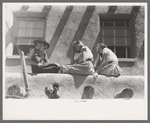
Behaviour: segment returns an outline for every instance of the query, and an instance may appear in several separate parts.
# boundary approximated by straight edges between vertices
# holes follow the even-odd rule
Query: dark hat
[[[39,40],[34,40],[33,42],[35,46],[37,43],[42,43],[47,46],[47,50],[50,46],[49,43],[48,43],[43,39],[37,39]]]

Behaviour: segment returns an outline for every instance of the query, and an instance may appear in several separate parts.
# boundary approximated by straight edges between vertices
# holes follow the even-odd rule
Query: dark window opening
[[[127,53],[127,58],[131,58],[131,52],[129,51],[131,51],[130,47],[127,47],[128,55]]]
[[[13,54],[15,55],[19,55],[17,47],[17,45],[19,49],[24,52],[25,55],[28,55],[32,48],[34,48],[34,44],[33,41],[37,39],[43,39],[41,38],[15,38],[16,42],[14,46],[14,49]]]
[[[114,47],[112,46],[108,46],[109,49],[114,52]]]
[[[113,23],[111,22],[106,22],[105,21],[104,26],[113,26]]]
[[[34,46],[35,45],[18,45],[19,49],[24,52],[24,55],[28,55],[32,48],[33,50]],[[19,55],[18,50],[16,45],[15,44],[13,54],[15,55]]]
[[[126,25],[127,28],[129,26],[129,22],[127,22]]]
[[[116,47],[116,54],[118,58],[126,58],[126,47]]]
[[[108,48],[112,50],[116,55],[118,58],[131,58],[130,53],[130,47],[116,46],[118,47],[114,46],[108,46]]]
[[[116,21],[115,26],[119,26],[120,27],[125,26],[125,23],[121,23],[117,22]]]
[[[128,47],[116,47],[116,54],[118,58],[130,58],[130,48]]]

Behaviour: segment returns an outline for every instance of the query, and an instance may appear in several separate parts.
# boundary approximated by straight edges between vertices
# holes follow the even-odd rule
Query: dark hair
[[[72,43],[74,44],[78,44],[82,41],[79,40],[77,40]],[[73,45],[73,50],[77,52],[75,49],[75,45]],[[79,47],[82,48],[82,46]],[[78,53],[80,53],[79,51]]]
[[[73,41],[73,44],[79,44],[80,40],[75,40],[77,41]]]
[[[99,48],[100,46],[102,49],[107,48],[107,45],[103,43],[99,43],[95,46]]]

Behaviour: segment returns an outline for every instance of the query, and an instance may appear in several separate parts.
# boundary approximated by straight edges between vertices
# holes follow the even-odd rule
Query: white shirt
[[[84,50],[85,58],[85,62],[88,58],[89,59],[93,60],[93,55],[90,49],[86,46],[82,47],[82,53]],[[81,52],[81,55],[79,57],[79,62],[82,61],[83,61],[83,57]]]
[[[104,62],[110,62],[111,61],[118,62],[118,59],[116,55],[108,48],[104,48],[102,52],[103,54],[107,54],[107,56],[105,60],[107,60]]]

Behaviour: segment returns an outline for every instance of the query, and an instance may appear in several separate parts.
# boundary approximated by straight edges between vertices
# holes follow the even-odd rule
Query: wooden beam
[[[37,19],[35,18],[40,19],[45,19],[46,17],[46,12],[40,12],[26,11],[15,11],[17,12],[13,12],[14,16],[18,18],[27,18],[34,19],[32,18]]]
[[[128,21],[130,19],[131,15],[129,14],[99,14],[100,20],[103,21]]]
[[[107,13],[110,14],[114,14],[117,8],[117,6],[110,6]]]
[[[138,57],[139,59],[143,60],[144,58],[144,39],[141,47],[140,50]]]
[[[49,12],[52,7],[51,5],[45,5],[43,9],[42,8],[42,12]]]
[[[20,10],[21,11],[27,11],[29,7],[28,5],[23,5]]]
[[[46,17],[47,17],[52,7],[51,5],[45,5],[43,9],[41,9],[43,10],[41,11],[46,13]]]
[[[133,6],[133,7],[130,14],[131,14],[131,16],[135,18],[139,12],[141,7],[142,6]]]
[[[25,89],[27,93],[28,91],[28,84],[27,71],[25,59],[23,50],[22,52],[21,50],[20,52],[21,64],[22,70],[24,81]]]

